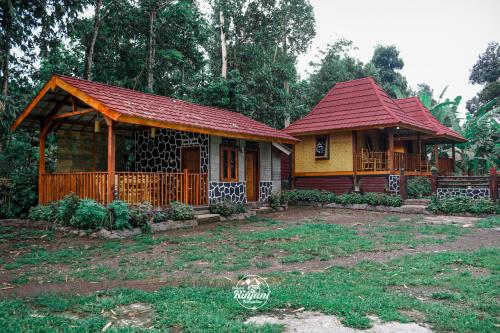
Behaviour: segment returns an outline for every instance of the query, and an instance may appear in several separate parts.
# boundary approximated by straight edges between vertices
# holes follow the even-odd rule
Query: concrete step
[[[201,215],[197,215],[196,217],[198,224],[203,224],[219,222],[221,220],[221,216],[218,214],[199,214]]]
[[[426,206],[430,203],[430,199],[407,199],[405,200],[404,201],[404,205],[415,205]]]
[[[250,211],[254,211],[257,214],[263,214],[270,213],[274,210],[270,207],[263,206],[263,207],[258,208],[250,209]]]
[[[404,213],[413,214],[424,214],[426,211],[426,205],[409,205],[405,204],[401,206],[401,208]]]

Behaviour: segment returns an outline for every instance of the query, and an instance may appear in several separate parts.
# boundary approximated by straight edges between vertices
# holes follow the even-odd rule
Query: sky
[[[491,41],[500,41],[500,0],[375,0],[310,0],[315,12],[317,33],[309,51],[298,58],[298,66],[300,75],[306,78],[310,60],[317,59],[318,49],[325,49],[328,44],[340,38],[351,40],[356,48],[351,54],[365,63],[369,61],[377,44],[396,46],[405,64],[402,73],[407,79],[411,88],[415,90],[418,83],[428,83],[436,96],[448,85],[445,97],[453,98],[460,94],[463,98],[459,110],[462,116],[466,113],[465,102],[481,90],[481,86],[469,84],[468,78],[472,67]]]

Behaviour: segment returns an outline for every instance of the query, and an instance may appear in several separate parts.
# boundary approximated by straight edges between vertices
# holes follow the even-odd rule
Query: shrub
[[[106,208],[95,201],[91,199],[82,199],[79,203],[74,215],[70,220],[70,224],[78,228],[83,229],[96,229],[101,227],[105,224],[108,217],[108,212]]]
[[[80,201],[79,197],[75,193],[71,193],[67,195],[61,200],[60,200],[58,204],[57,215],[56,217],[58,222],[64,225],[69,225],[72,218],[74,216]]]
[[[34,221],[40,221],[55,222],[56,220],[56,216],[58,208],[57,203],[52,203],[48,205],[38,205],[31,208],[29,212],[29,219],[33,220]]]
[[[194,212],[192,207],[188,205],[178,202],[173,202],[170,204],[171,210],[171,217],[174,221],[178,221],[189,220],[194,218]]]
[[[132,227],[138,227],[147,232],[150,228],[150,223],[153,218],[153,209],[152,205],[148,202],[143,202],[138,205],[130,208],[130,219],[129,221]]]
[[[153,210],[153,223],[159,223],[167,221],[170,217],[170,211],[166,209],[158,208]]]
[[[323,190],[306,190],[294,189],[296,190],[286,191],[282,193],[282,200],[285,202],[296,203],[302,201],[307,202],[330,203],[335,202],[335,194],[331,192]]]
[[[494,203],[489,200],[483,199],[478,199],[474,200],[470,198],[462,196],[453,197],[449,197],[440,199],[435,196],[431,197],[431,202],[426,209],[435,213],[439,213],[438,212],[447,214],[454,213],[461,213],[484,214],[500,214],[500,203]]]
[[[278,194],[274,193],[269,196],[268,202],[271,208],[276,209],[282,205],[282,196]]]
[[[367,204],[373,206],[388,206],[397,207],[401,206],[403,202],[401,197],[387,194],[385,193],[368,193],[364,194],[354,193],[348,193],[340,195],[336,198],[336,202],[340,204]]]
[[[407,184],[407,192],[409,197],[419,199],[417,198],[429,197],[432,193],[431,189],[431,185],[429,177],[409,177]]]
[[[228,199],[224,199],[226,200],[211,202],[209,209],[212,214],[218,214],[225,217],[229,216],[233,214],[243,213],[247,212],[245,206],[241,203],[234,203],[230,200]]]
[[[116,200],[108,205],[109,215],[109,229],[113,229],[120,230],[127,228],[131,229],[130,218],[130,211],[128,205],[122,201]]]

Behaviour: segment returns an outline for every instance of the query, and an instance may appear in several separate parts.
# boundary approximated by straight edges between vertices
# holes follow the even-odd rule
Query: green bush
[[[269,196],[268,202],[271,208],[276,209],[282,205],[282,196],[278,194],[274,193]]]
[[[323,190],[308,190],[294,189],[296,190],[284,191],[282,194],[282,199],[284,202],[288,202],[293,204],[299,202],[310,202],[327,203],[331,203],[335,201],[335,194],[331,192]]]
[[[148,202],[143,202],[138,205],[130,208],[130,219],[129,221],[132,227],[138,227],[147,232],[150,228],[150,223],[154,216],[153,209],[152,205]]]
[[[159,223],[167,221],[170,217],[170,211],[165,209],[159,208],[157,208],[153,210],[153,223]]]
[[[106,208],[95,201],[91,199],[82,199],[79,203],[74,215],[71,219],[70,222],[71,225],[78,228],[87,230],[92,229],[97,229],[101,227],[106,223],[108,216],[108,212]]]
[[[58,207],[57,203],[52,203],[48,205],[38,205],[31,208],[29,212],[29,219],[33,220],[34,221],[39,221],[56,222],[56,218],[58,209]]]
[[[174,221],[178,221],[189,220],[194,218],[194,211],[192,207],[188,205],[178,202],[173,202],[170,204],[171,212],[171,217]]]
[[[233,214],[244,213],[246,212],[245,206],[241,203],[234,203],[230,200],[228,199],[224,199],[226,200],[211,202],[209,209],[212,214],[218,214],[225,217],[229,216]]]
[[[432,193],[430,180],[429,177],[409,177],[407,184],[407,193],[409,198],[417,199],[431,196]]]
[[[363,194],[357,193],[348,193],[340,195],[336,199],[336,203],[343,204],[367,204],[373,206],[387,206],[398,207],[402,205],[403,201],[399,196],[390,195],[385,193],[367,193]]]
[[[80,201],[79,197],[75,193],[71,193],[67,195],[62,199],[58,202],[57,217],[56,215],[57,221],[63,225],[69,225],[72,218],[74,216]]]
[[[427,208],[430,211],[437,213],[443,213],[447,214],[458,213],[487,214],[500,214],[500,203],[494,203],[489,200],[484,199],[480,199],[474,200],[470,198],[462,196],[453,197],[449,197],[440,199],[435,196],[432,196],[431,201]]]
[[[109,215],[109,229],[122,230],[126,228],[131,229],[130,218],[130,211],[128,205],[122,201],[116,200],[108,205]]]

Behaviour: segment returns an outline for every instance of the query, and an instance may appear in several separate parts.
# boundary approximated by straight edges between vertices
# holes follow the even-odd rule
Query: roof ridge
[[[375,81],[373,77],[369,77],[371,83],[373,88],[375,89],[375,93],[377,97],[381,103],[383,107],[397,122],[401,123],[402,121],[394,112],[387,107],[385,102],[383,101],[379,91],[378,86]],[[399,106],[395,103],[394,103],[397,108],[399,108]]]
[[[184,100],[163,95],[156,94],[148,92],[145,92],[124,87],[96,81],[83,79],[78,77],[59,74],[52,74],[55,76],[62,78],[62,79],[67,78],[85,82],[110,87],[116,89],[128,91],[146,95],[158,97],[167,99],[176,102],[185,103],[190,105],[201,106],[208,108],[210,108],[245,116],[241,113],[228,109],[216,106],[202,104]]]

